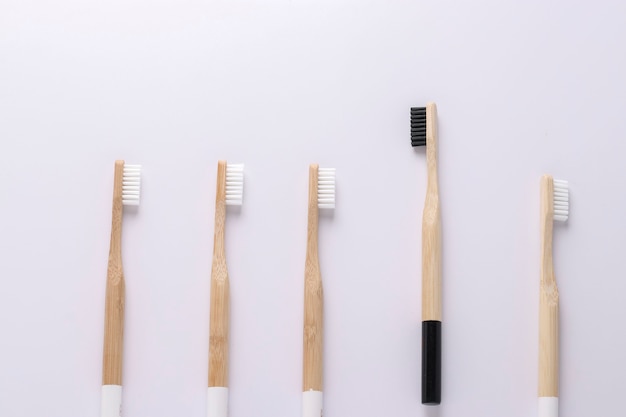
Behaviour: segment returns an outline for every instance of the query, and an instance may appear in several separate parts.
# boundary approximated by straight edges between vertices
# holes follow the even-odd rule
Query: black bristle
[[[413,147],[422,146],[426,146],[426,107],[411,107],[411,143]]]

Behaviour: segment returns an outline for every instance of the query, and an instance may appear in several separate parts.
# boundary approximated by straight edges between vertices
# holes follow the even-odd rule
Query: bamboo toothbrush
[[[569,211],[569,197],[568,182],[554,179],[548,175],[544,175],[541,179],[541,263],[539,313],[539,382],[538,387],[539,405],[539,417],[558,417],[558,411],[559,333],[558,313],[559,307],[559,295],[554,273],[552,248],[553,234],[553,224],[555,220],[563,222],[567,220]]]
[[[104,339],[103,356],[103,368],[101,417],[121,417],[123,339],[125,290],[124,276],[122,267],[121,246],[123,205],[139,205],[141,165],[128,165],[118,159],[115,163],[111,237],[106,287]]]
[[[242,206],[243,190],[243,164],[228,164],[224,161],[218,161],[217,177],[213,258],[211,276],[210,305],[210,335],[207,410],[207,417],[226,417],[228,413],[228,371],[229,349],[229,313],[230,303],[229,280],[226,262],[224,241],[225,233],[226,205]]]
[[[308,224],[306,260],[305,265],[303,351],[303,390],[302,417],[321,417],[323,412],[322,377],[323,373],[323,292],[318,253],[318,209],[335,209],[335,168],[320,168],[316,163],[309,166]]]
[[[428,177],[425,203],[422,226],[422,395],[422,404],[437,405],[441,403],[441,320],[442,316],[441,265],[441,226],[437,172],[437,112],[435,103],[428,103],[426,107],[417,107],[411,108],[411,142],[413,147],[420,146],[426,146],[426,153]]]

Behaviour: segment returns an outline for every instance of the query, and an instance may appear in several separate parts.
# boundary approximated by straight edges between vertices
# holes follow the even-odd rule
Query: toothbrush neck
[[[541,283],[545,284],[554,283],[555,281],[553,267],[553,261],[552,257],[553,249],[553,226],[554,222],[553,197],[553,181],[551,177],[543,176],[541,183],[541,209],[540,213],[541,219],[541,269]]]
[[[308,215],[307,242],[307,255],[306,253],[307,260],[313,261],[317,261],[318,257],[318,219],[319,213],[317,205],[317,202],[310,202],[309,206]]]
[[[224,256],[225,252],[224,246],[225,240],[226,205],[224,200],[218,200],[216,203],[215,215],[214,232],[214,251],[215,255]]]
[[[225,253],[224,243],[226,216],[226,172],[227,166],[226,161],[219,161],[218,166],[216,192],[215,219],[214,224],[214,254],[223,258]]]
[[[318,190],[319,167],[316,163],[309,166],[309,180],[308,211],[307,244],[307,254],[306,256],[307,262],[318,262],[318,222],[319,218],[318,197],[319,199]]]
[[[121,255],[121,245],[122,223],[122,216],[123,210],[121,200],[121,196],[119,201],[114,201],[113,209],[112,214],[112,223],[110,245],[110,255]]]
[[[122,227],[123,205],[122,195],[123,191],[122,185],[123,181],[123,163],[116,161],[114,176],[114,184],[112,210],[112,221],[109,257],[111,261],[114,258],[121,263],[121,243]]]
[[[438,173],[436,155],[435,151],[433,151],[433,154],[427,154],[427,168],[428,174],[427,187],[429,194],[434,193],[438,193]]]
[[[433,126],[431,131],[428,136],[427,140],[426,151],[426,157],[428,176],[428,188],[434,191],[437,191],[438,185],[438,178],[437,155],[437,149],[436,128],[437,127]]]

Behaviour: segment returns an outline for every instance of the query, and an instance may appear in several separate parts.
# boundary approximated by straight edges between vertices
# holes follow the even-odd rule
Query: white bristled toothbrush
[[[105,311],[101,412],[102,417],[121,417],[122,384],[123,333],[124,327],[125,284],[122,264],[121,243],[123,208],[126,205],[139,205],[140,197],[140,181],[141,165],[128,165],[123,161],[119,160],[115,162],[111,237],[106,286]]]
[[[305,267],[304,294],[303,349],[303,388],[302,417],[322,417],[323,403],[322,385],[323,375],[323,291],[318,254],[318,209],[335,209],[335,168],[321,168],[316,164],[312,164],[309,168],[308,220],[307,245]]]
[[[554,273],[553,260],[553,224],[555,220],[563,222],[568,219],[569,207],[569,193],[567,181],[555,180],[550,175],[544,175],[541,180],[541,266],[539,312],[539,376],[538,391],[539,401],[538,405],[539,417],[558,417],[558,401],[559,345],[559,295]]]
[[[228,271],[226,262],[224,241],[225,235],[226,205],[242,205],[244,164],[228,164],[224,161],[218,161],[216,196],[213,257],[211,276],[210,303],[210,320],[209,365],[207,408],[207,417],[226,417],[228,413],[228,374],[229,352],[229,318],[230,300]]]

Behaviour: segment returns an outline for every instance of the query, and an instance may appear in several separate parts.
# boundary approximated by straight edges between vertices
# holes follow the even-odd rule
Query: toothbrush
[[[141,165],[128,165],[123,161],[119,160],[115,162],[111,237],[106,288],[104,338],[103,357],[103,369],[101,413],[101,417],[121,417],[123,338],[125,291],[124,275],[122,266],[121,249],[122,219],[124,205],[139,205]]]
[[[553,234],[553,224],[555,220],[563,222],[568,219],[569,207],[569,197],[568,182],[554,179],[548,175],[544,175],[541,179],[541,265],[540,288],[539,317],[539,382],[538,386],[539,404],[538,403],[539,417],[558,417],[558,373],[559,325],[558,320],[559,296],[554,273],[552,248]]]
[[[318,209],[335,209],[335,168],[320,168],[316,163],[309,166],[308,224],[306,260],[305,265],[304,300],[303,363],[303,388],[302,417],[322,417],[323,411],[322,377],[323,373],[323,292],[318,253]]]
[[[229,281],[225,255],[224,237],[225,233],[226,205],[242,206],[243,190],[243,164],[228,164],[224,161],[218,161],[217,177],[213,258],[211,276],[210,305],[210,325],[209,358],[207,411],[207,417],[226,417],[228,413],[228,371],[229,349],[229,314],[230,304]]]
[[[438,405],[441,401],[441,320],[442,316],[441,263],[441,226],[437,171],[437,112],[435,103],[428,103],[426,107],[417,107],[411,108],[411,143],[413,147],[426,146],[426,154],[428,178],[426,195],[422,226],[422,394],[422,404],[431,405]]]

